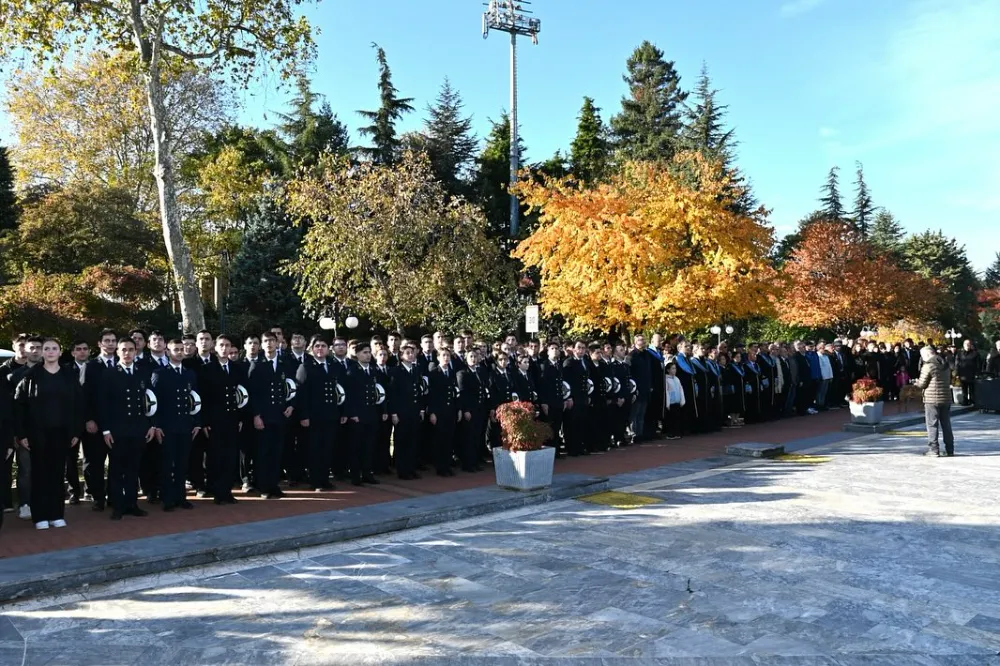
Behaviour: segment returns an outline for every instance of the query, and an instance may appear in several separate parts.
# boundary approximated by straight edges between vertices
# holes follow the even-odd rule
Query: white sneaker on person
[[[62,519],[58,519],[51,522],[51,526],[57,528],[62,528],[67,526],[66,520]]]
[[[15,509],[12,507],[6,507],[3,509],[3,513],[10,513],[14,512]]]
[[[21,505],[19,511],[18,515],[19,519],[30,520],[31,518],[31,511],[29,505]]]
[[[815,415],[818,414],[818,411],[812,408],[808,408],[807,411],[807,413],[811,415]]]
[[[42,521],[35,523],[35,528],[38,530],[45,530],[49,529],[50,525],[48,521]]]

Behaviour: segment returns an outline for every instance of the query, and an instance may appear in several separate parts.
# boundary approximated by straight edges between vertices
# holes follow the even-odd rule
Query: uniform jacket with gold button
[[[295,378],[299,386],[297,398],[296,420],[306,420],[328,422],[339,422],[342,407],[337,404],[338,399],[337,386],[343,367],[325,360],[317,361],[308,357],[298,367]]]
[[[99,431],[110,432],[115,439],[144,437],[153,424],[150,418],[146,416],[146,390],[152,388],[150,371],[146,368],[133,365],[131,375],[127,373],[123,366],[119,365],[104,374],[101,384],[102,397],[99,407]]]
[[[151,382],[158,401],[157,410],[153,417],[154,426],[165,432],[173,434],[190,434],[194,427],[201,427],[201,412],[191,415],[191,391],[199,392],[196,373],[188,368],[180,367],[180,375],[172,365],[155,367],[152,373]]]
[[[265,424],[280,424],[287,420],[283,413],[289,406],[294,407],[296,403],[287,401],[286,379],[295,377],[295,371],[290,372],[288,364],[278,357],[276,370],[272,361],[265,358],[261,360],[251,362],[247,379],[251,410],[254,416],[259,416]]]

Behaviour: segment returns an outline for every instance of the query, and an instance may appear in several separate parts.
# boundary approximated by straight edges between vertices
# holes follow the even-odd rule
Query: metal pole
[[[518,159],[517,83],[516,44],[516,34],[512,32],[510,36],[510,123],[510,186],[513,187],[517,181]],[[511,191],[510,196],[510,233],[513,238],[518,232],[518,219],[519,207],[516,195]]]

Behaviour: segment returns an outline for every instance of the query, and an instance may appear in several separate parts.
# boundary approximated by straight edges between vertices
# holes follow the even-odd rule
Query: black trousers
[[[145,446],[144,436],[134,437],[116,436],[110,452],[110,461],[108,482],[109,490],[109,501],[113,508],[119,511],[125,511],[137,507],[138,485],[138,478],[140,465]]]
[[[207,455],[208,439],[204,432],[200,432],[192,443],[191,451],[189,461],[187,477],[193,489],[198,490],[206,490],[208,486]]]
[[[459,446],[456,452],[463,470],[468,471],[474,471],[481,458],[480,452],[482,448],[483,420],[484,416],[481,411],[470,412],[470,420],[466,421],[463,414],[463,420],[457,424],[456,433],[459,442]]]
[[[585,435],[587,449],[592,452],[605,451],[609,448],[611,411],[603,398],[595,398],[589,408],[589,425]]]
[[[584,452],[585,448],[587,429],[587,421],[589,406],[575,400],[573,407],[564,413],[564,428],[566,439],[566,444],[569,455],[579,455]]]
[[[333,468],[334,476],[339,479],[346,479],[349,475],[350,448],[351,444],[350,421],[346,423],[337,425],[337,434],[335,438],[333,456]]]
[[[87,433],[83,434],[83,450],[84,454],[83,471],[86,490],[92,497],[95,504],[104,504],[106,500],[110,498],[110,484],[105,484],[105,468],[110,452],[104,441],[102,433],[98,432],[94,434]]]
[[[10,431],[5,423],[0,423],[0,465],[0,509],[13,506],[12,489],[12,466],[14,457],[16,454],[12,452],[8,458],[7,453],[8,449],[13,449],[13,435]]]
[[[680,437],[684,434],[686,426],[687,410],[679,404],[675,403],[668,408],[664,410],[664,434],[668,436]]]
[[[142,492],[148,500],[159,497],[161,493],[161,483],[162,475],[160,467],[163,454],[161,448],[161,443],[154,439],[146,444],[140,466],[139,482]]]
[[[31,514],[33,522],[50,521],[64,518],[64,488],[63,483],[67,452],[73,435],[68,428],[47,428],[29,435],[32,491]]]
[[[412,415],[398,414],[399,422],[393,428],[393,452],[397,474],[401,476],[408,476],[416,472],[419,462],[419,447],[420,443],[419,436],[423,423],[418,415]]]
[[[183,502],[186,496],[185,483],[186,472],[188,467],[192,441],[191,432],[165,432],[162,443],[158,446],[160,455],[159,470],[160,475],[159,488],[160,496],[164,506],[176,506]]]
[[[329,476],[335,443],[335,439],[339,426],[339,421],[326,421],[311,419],[309,427],[305,429],[307,436],[307,455],[308,477],[310,485],[315,488],[320,488],[329,484]]]
[[[206,490],[216,499],[223,499],[232,497],[232,488],[239,474],[239,456],[241,439],[239,428],[235,423],[231,425],[212,427],[207,443],[207,485]]]
[[[79,441],[76,445],[69,447],[66,459],[65,470],[66,480],[73,496],[77,498],[81,498],[83,494],[83,490],[80,477],[79,464],[81,445]],[[83,436],[79,435],[81,442]]]
[[[552,430],[552,436],[546,444],[548,446],[552,446],[558,450],[562,444],[562,440],[560,432],[563,424],[563,402],[558,402],[548,406],[548,415],[542,413],[540,420],[548,424]]]
[[[275,423],[264,423],[264,430],[257,430],[257,439],[258,445],[256,453],[255,464],[259,490],[266,494],[279,492],[279,487],[281,468],[281,458],[285,440],[286,426],[285,421]]]
[[[975,405],[975,382],[962,380],[961,382],[962,396],[962,405]]]
[[[240,479],[247,489],[258,488],[258,484],[255,469],[255,460],[257,445],[257,432],[252,425],[252,419],[248,419],[244,421],[244,426],[239,436],[240,444]]]
[[[450,471],[453,444],[456,430],[456,417],[454,413],[449,412],[444,414],[437,414],[437,423],[432,426],[433,440],[433,463],[438,474],[442,474]]]
[[[299,483],[305,480],[306,476],[305,467],[308,454],[308,434],[307,429],[302,427],[297,418],[287,424],[282,457],[282,467],[286,479],[291,483]]]
[[[359,481],[364,477],[372,474],[375,443],[380,422],[369,423],[348,421],[350,441],[348,454],[350,473],[353,481]]]
[[[391,421],[387,420],[379,423],[374,456],[374,467],[377,473],[382,474],[387,474],[392,463],[391,444],[392,431],[393,427]]]
[[[665,391],[664,380],[662,373],[658,375],[654,373],[652,384],[652,389],[645,415],[643,430],[643,438],[650,440],[655,439],[664,406],[664,395]]]

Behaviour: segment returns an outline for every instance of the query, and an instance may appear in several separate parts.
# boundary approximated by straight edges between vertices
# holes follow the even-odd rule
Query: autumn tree
[[[607,171],[610,158],[609,144],[607,138],[607,130],[600,116],[600,110],[589,96],[584,98],[578,121],[577,132],[571,144],[570,159],[570,169],[576,178],[587,183],[601,179]]]
[[[859,331],[866,325],[890,324],[904,318],[925,319],[932,314],[940,289],[931,281],[901,268],[866,242],[848,221],[815,221],[804,230],[801,242],[783,267],[781,293],[774,299],[780,320],[788,324],[829,328],[839,332]]]
[[[718,164],[692,152],[678,155],[672,163],[630,162],[606,181],[589,187],[567,180],[522,181],[517,187],[522,200],[539,215],[538,229],[518,245],[513,255],[541,274],[539,300],[546,315],[561,315],[576,330],[646,329],[688,330],[718,321],[720,317],[744,317],[767,309],[773,271],[767,258],[774,237],[762,218],[732,212],[729,185]],[[678,172],[694,175],[696,186],[692,187]]]
[[[357,312],[371,318],[375,324],[400,330],[411,325],[435,325],[443,320],[460,321],[459,312],[493,280],[492,272],[500,265],[497,248],[484,233],[485,222],[481,213],[463,200],[449,197],[435,176],[426,157],[405,151],[398,163],[390,167],[369,163],[354,166],[331,157],[323,158],[316,173],[302,176],[288,184],[288,210],[294,218],[311,221],[298,257],[285,269],[296,278],[298,291],[310,312],[321,313],[328,310],[338,298],[338,290],[352,293]]]
[[[203,0],[197,3],[153,2],[146,0],[7,0],[0,5],[0,61],[24,54],[38,67],[61,60],[85,46],[100,52],[133,52],[148,106],[154,159],[153,172],[156,180],[161,224],[186,328],[194,331],[204,326],[204,309],[196,283],[193,263],[181,227],[181,210],[177,200],[176,166],[172,130],[183,118],[182,112],[171,105],[164,84],[166,72],[192,65],[199,71],[228,72],[240,83],[246,83],[262,64],[281,70],[282,76],[290,76],[314,51],[310,25],[295,9],[303,0]]]
[[[680,78],[673,61],[667,61],[664,57],[664,52],[649,41],[644,41],[634,51],[627,61],[627,73],[622,77],[630,90],[621,100],[621,111],[611,119],[611,127],[615,135],[617,147],[624,159],[639,160],[670,160],[677,151],[679,135],[682,127],[683,105],[688,94],[681,89]]]
[[[360,148],[361,153],[377,164],[390,165],[394,163],[401,147],[395,126],[405,113],[413,111],[412,98],[400,98],[392,80],[392,76],[384,49],[373,43],[379,68],[379,88],[380,106],[375,110],[361,110],[357,112],[372,124],[358,129],[361,134],[371,138],[372,146]]]

